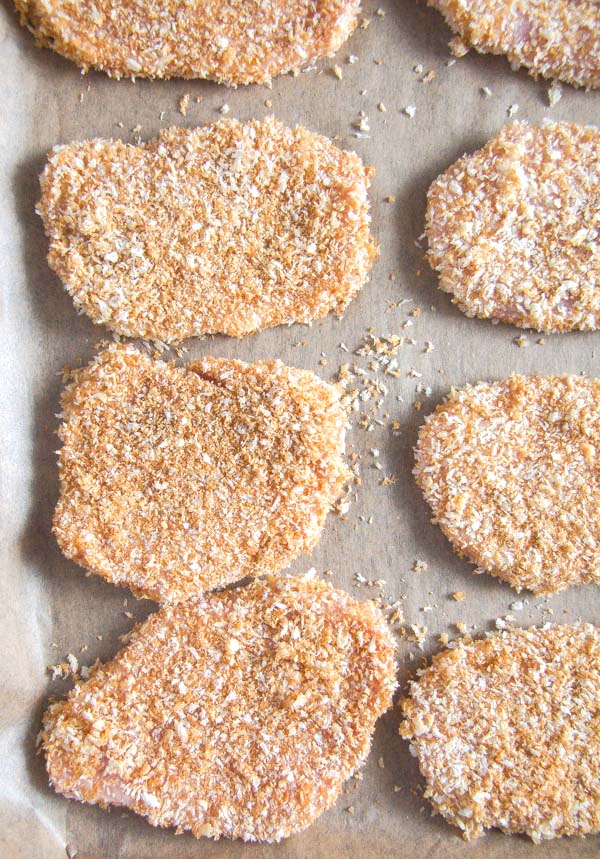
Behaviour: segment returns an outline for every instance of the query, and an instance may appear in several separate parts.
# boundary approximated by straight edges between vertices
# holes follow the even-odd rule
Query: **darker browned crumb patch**
[[[311,372],[292,369],[277,361],[252,364],[207,357],[181,368],[150,358],[129,346],[109,347],[79,373],[63,394],[63,421],[59,432],[63,445],[59,456],[60,494],[54,518],[54,530],[64,554],[92,572],[158,601],[177,602],[194,594],[247,576],[280,571],[300,552],[310,552],[318,540],[328,511],[338,496],[348,473],[343,462],[344,434],[347,420],[338,389],[321,381]]]
[[[140,146],[99,139],[55,148],[41,178],[42,196],[38,208],[50,241],[48,261],[63,282],[78,309],[120,334],[173,343],[194,335],[216,332],[239,336],[271,326],[295,322],[307,323],[332,311],[340,314],[365,282],[378,248],[371,234],[367,191],[371,173],[354,153],[343,152],[325,138],[298,127],[292,130],[271,117],[261,121],[241,122],[224,119],[204,128],[163,130],[158,138]]]

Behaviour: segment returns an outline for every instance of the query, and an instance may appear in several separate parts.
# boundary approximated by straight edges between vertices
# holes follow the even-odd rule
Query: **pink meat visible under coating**
[[[194,835],[274,842],[302,829],[336,801],[344,782],[367,756],[376,719],[389,707],[395,684],[394,645],[382,612],[371,602],[361,604],[318,579],[306,578],[273,578],[161,610],[142,623],[125,649],[111,662],[99,668],[65,700],[52,705],[45,714],[42,738],[50,781],[57,791],[84,802],[127,806],[156,825],[192,831]]]
[[[497,320],[545,332],[596,329],[600,326],[600,130],[560,122],[534,127],[521,122],[507,125],[481,149],[458,160],[433,182],[428,193],[426,230],[429,246],[429,262],[440,274],[439,287],[450,294],[463,312],[470,316]]]
[[[429,4],[440,11],[453,31],[460,36],[461,46],[472,47],[482,53],[505,54],[514,68],[524,66],[534,75],[558,79],[577,86],[600,88],[600,4],[595,0],[428,0]]]
[[[510,629],[482,640],[461,639],[454,647],[437,654],[411,685],[409,696],[402,703],[405,718],[400,733],[409,740],[427,784],[425,794],[435,810],[460,829],[467,840],[481,836],[486,829],[494,827],[508,833],[526,833],[535,842],[565,836],[600,833],[600,628],[590,625],[548,626],[542,628]],[[562,855],[574,855],[566,844]],[[512,856],[509,845],[505,856]]]

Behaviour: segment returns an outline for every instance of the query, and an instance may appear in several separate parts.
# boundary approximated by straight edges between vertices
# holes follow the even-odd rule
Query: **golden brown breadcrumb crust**
[[[41,179],[42,196],[38,208],[50,241],[48,260],[81,311],[120,334],[172,342],[203,333],[216,332],[239,336],[270,326],[319,319],[331,311],[340,314],[363,285],[378,249],[369,229],[370,218],[367,194],[371,173],[354,153],[341,151],[327,139],[299,127],[292,129],[271,117],[258,121],[222,120],[198,129],[173,128],[161,131],[158,138],[138,146],[117,141],[95,140],[54,148]]]
[[[490,384],[483,383],[453,391],[421,427],[415,453],[415,476],[436,521],[459,554],[518,589],[526,588],[537,594],[554,593],[575,584],[600,581],[600,380],[569,376],[515,376]]]
[[[317,579],[275,578],[159,610],[138,628],[128,646],[71,693],[68,699],[52,705],[45,714],[42,741],[51,783],[62,794],[85,802],[126,806],[143,815],[155,826],[173,826],[200,836],[239,838],[252,841],[277,841],[309,825],[336,800],[344,782],[367,757],[376,720],[390,705],[395,683],[394,645],[383,615],[373,602],[361,603]]]
[[[272,77],[288,71],[296,71],[317,59],[337,51],[355,28],[360,7],[359,0],[202,0],[182,3],[177,0],[117,0],[14,0],[22,24],[31,30],[40,46],[49,47],[86,70],[93,66],[115,77],[208,78],[231,85],[269,82]]]
[[[337,498],[348,474],[342,458],[347,415],[340,402],[340,391],[307,371],[293,369],[276,360],[249,365],[238,361],[207,357],[180,367],[153,359],[130,346],[114,345],[99,354],[63,392],[63,421],[58,432],[63,444],[59,454],[60,494],[54,517],[54,531],[64,554],[89,571],[158,601],[175,602],[246,576],[278,572],[301,552],[310,552],[319,538],[328,510]]]
[[[468,316],[492,319],[546,332],[600,328],[600,130],[560,122],[537,127],[518,123],[504,127],[484,148],[455,162],[429,189],[426,228],[429,245],[429,262],[440,273],[440,286]]]
[[[600,4],[595,0],[428,0],[429,5],[439,10],[452,30],[460,35],[460,44],[456,47],[461,54],[470,46],[482,53],[505,54],[514,69],[524,66],[535,76],[540,75],[547,78],[557,78],[576,86],[600,88]]]
[[[558,626],[505,631],[480,641],[461,640],[455,648],[439,653],[411,686],[410,696],[402,702],[405,717],[400,733],[409,740],[427,783],[426,795],[436,811],[462,830],[467,840],[480,836],[486,828],[496,827],[507,833],[526,833],[536,842],[565,835],[584,835],[600,832],[600,629],[589,624],[576,626]]]

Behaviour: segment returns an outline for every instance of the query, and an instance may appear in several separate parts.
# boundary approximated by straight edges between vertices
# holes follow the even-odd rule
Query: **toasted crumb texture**
[[[588,624],[506,631],[476,642],[466,638],[454,648],[439,653],[411,686],[410,696],[402,702],[405,718],[400,733],[409,740],[427,783],[426,795],[436,811],[462,830],[467,841],[494,827],[508,833],[526,833],[536,842],[565,835],[584,835],[600,832],[600,629]]]
[[[518,589],[526,588],[537,594],[554,593],[575,584],[600,581],[600,380],[569,376],[514,376],[492,384],[480,384],[455,391],[428,417],[420,431],[416,451],[415,477],[440,527],[458,553]]]
[[[67,700],[51,705],[44,717],[42,737],[51,784],[59,793],[85,802],[128,806],[155,825],[193,831],[196,836],[239,838],[251,841],[277,841],[309,825],[336,800],[344,782],[367,757],[376,720],[390,705],[395,683],[394,645],[383,615],[373,602],[360,603],[319,580],[304,578],[274,578],[160,610],[139,627],[128,646],[71,693]]]
[[[460,35],[462,52],[468,47],[473,47],[480,53],[505,54],[515,70],[523,66],[534,76],[540,75],[547,78],[556,78],[576,86],[600,87],[600,6],[597,0],[428,0],[429,5],[439,10],[452,30]]]
[[[241,122],[225,119],[200,129],[165,129],[151,142],[135,146],[118,141],[96,140],[54,148],[41,179],[42,196],[38,208],[50,241],[48,260],[81,312],[123,335],[174,342],[193,335],[216,332],[239,336],[282,323],[309,322],[333,311],[340,314],[365,282],[378,248],[369,231],[370,214],[367,193],[371,173],[354,153],[344,152],[323,137],[299,127],[291,129],[271,117],[261,121]]]
[[[426,222],[430,264],[440,273],[440,286],[467,315],[502,321],[544,332],[599,329],[600,325],[600,130],[560,122],[539,127],[518,123],[504,127],[484,148],[459,160],[435,181],[429,189]]]
[[[115,77],[208,78],[231,85],[269,82],[272,77],[288,71],[296,71],[315,60],[338,50],[355,28],[360,0],[207,0],[193,0],[183,3],[178,0],[117,0],[14,0],[22,24],[32,31],[39,45],[49,47],[86,70],[93,66]]]
[[[130,586],[136,593],[159,601],[176,602],[200,592],[243,578],[282,570],[301,552],[310,552],[319,538],[328,510],[339,494],[348,474],[342,459],[346,421],[339,390],[306,371],[292,369],[277,361],[248,364],[233,360],[204,358],[180,368],[148,357],[130,346],[112,346],[98,355],[65,390],[62,398],[63,420],[59,433],[63,445],[59,455],[60,495],[54,518],[54,531],[64,555],[115,584]]]

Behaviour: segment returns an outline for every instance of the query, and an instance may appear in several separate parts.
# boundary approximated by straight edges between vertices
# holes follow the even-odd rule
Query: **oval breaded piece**
[[[90,571],[157,601],[177,602],[199,592],[243,578],[283,570],[300,552],[310,552],[318,541],[327,513],[349,475],[342,459],[347,415],[340,402],[340,391],[307,371],[293,369],[276,360],[249,365],[239,361],[206,357],[181,367],[154,360],[130,346],[110,346],[79,372],[62,396],[63,420],[58,433],[63,443],[59,456],[60,495],[54,517],[54,531],[64,554]]]
[[[600,6],[597,0],[428,0],[428,4],[441,12],[451,29],[460,36],[454,51],[461,55],[471,46],[481,53],[505,54],[514,70],[523,66],[535,77],[557,78],[576,86],[600,88]]]
[[[197,836],[239,838],[249,841],[277,841],[306,827],[335,802],[345,781],[367,757],[376,720],[390,705],[395,683],[394,645],[384,617],[374,602],[360,603],[319,580],[306,578],[275,578],[159,610],[138,628],[128,646],[112,661],[97,670],[64,701],[52,705],[45,714],[42,735],[50,782],[59,793],[85,802],[125,806],[146,817],[153,825],[190,830]]]
[[[526,588],[537,594],[554,593],[575,584],[600,581],[600,380],[569,376],[515,376],[490,384],[482,383],[454,391],[426,420],[419,433],[414,474],[437,522],[457,553],[518,589]]]
[[[299,127],[290,129],[271,117],[261,121],[241,122],[224,119],[204,128],[163,130],[157,139],[139,146],[101,139],[54,148],[41,179],[42,196],[38,208],[50,241],[48,260],[81,312],[123,335],[173,342],[202,333],[248,334],[265,327],[294,322],[307,323],[332,311],[341,313],[365,281],[378,249],[369,231],[370,216],[367,195],[370,173],[355,154],[342,151],[328,140]]]
[[[207,78],[231,85],[269,82],[273,76],[299,69],[338,50],[355,28],[360,7],[359,0],[210,0],[192,0],[183,4],[177,0],[155,0],[143,3],[130,0],[14,0],[22,24],[32,31],[39,45],[50,48],[86,70],[93,66],[114,77],[189,78]]]
[[[440,273],[440,285],[466,315],[491,319],[546,332],[596,329],[600,327],[600,130],[560,122],[539,127],[518,123],[504,127],[484,148],[459,160],[435,181],[429,189],[426,228],[429,245],[429,262]]]
[[[509,630],[480,641],[465,640],[433,657],[431,666],[419,672],[419,680],[411,683],[410,696],[401,702],[405,717],[400,733],[410,742],[427,784],[426,794],[436,811],[462,830],[467,841],[494,827],[508,833],[526,833],[536,842],[565,835],[584,835],[600,832],[600,629],[589,624]]]

